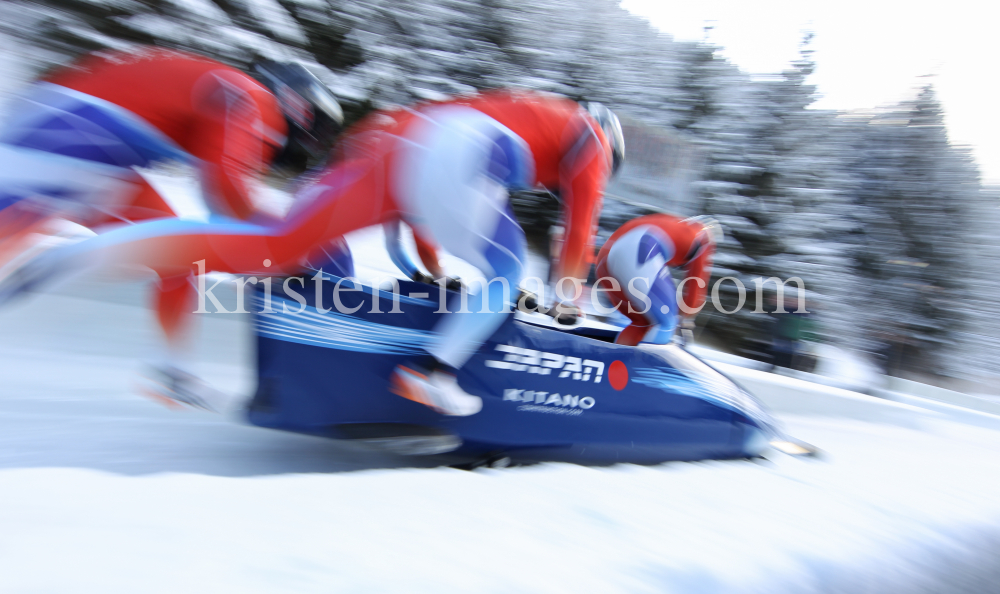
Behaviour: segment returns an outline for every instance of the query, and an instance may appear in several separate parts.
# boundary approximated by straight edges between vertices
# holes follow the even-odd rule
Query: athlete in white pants
[[[527,145],[509,130],[481,112],[460,106],[442,106],[421,112],[407,130],[399,159],[393,177],[395,194],[404,219],[425,236],[434,237],[444,249],[461,257],[481,271],[488,282],[478,293],[469,296],[468,311],[450,313],[436,326],[437,339],[428,349],[430,357],[398,368],[393,376],[394,389],[399,395],[419,401],[447,414],[469,415],[481,410],[481,400],[458,387],[454,373],[502,323],[520,281],[525,242],[523,232],[513,217],[508,204],[509,189],[527,187],[533,177],[533,161]]]

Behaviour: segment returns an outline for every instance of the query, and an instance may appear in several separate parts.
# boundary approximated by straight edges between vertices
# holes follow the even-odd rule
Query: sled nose
[[[770,441],[774,438],[773,434],[760,427],[749,427],[748,425],[744,440],[743,449],[744,453],[750,457],[757,457],[763,455],[769,448]]]

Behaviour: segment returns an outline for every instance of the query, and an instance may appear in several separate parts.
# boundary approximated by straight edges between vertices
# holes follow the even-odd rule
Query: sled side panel
[[[401,299],[397,313],[387,313],[392,306],[389,294],[381,294],[379,307],[373,307],[374,290],[341,293],[341,310],[357,310],[350,314],[333,311],[332,282],[328,281],[317,306],[314,282],[299,292],[306,302],[303,311],[295,297],[276,290],[270,312],[256,314],[259,388],[248,412],[252,424],[310,434],[333,435],[335,426],[369,423],[392,423],[435,428],[460,437],[468,454],[503,450],[530,459],[649,462],[742,456],[747,421],[688,374],[669,365],[664,359],[638,349],[517,321],[512,314],[460,371],[458,379],[464,390],[483,398],[483,411],[468,417],[447,417],[389,392],[388,379],[395,366],[426,352],[422,349],[433,337],[432,329],[440,317],[437,302],[426,299]],[[401,281],[401,294],[428,292],[428,286]]]

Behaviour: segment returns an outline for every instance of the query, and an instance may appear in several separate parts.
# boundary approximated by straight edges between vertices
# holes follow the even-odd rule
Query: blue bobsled
[[[258,426],[341,439],[358,439],[412,454],[455,453],[475,459],[501,454],[515,460],[559,460],[592,463],[622,462],[651,463],[666,461],[748,457],[758,455],[777,434],[770,418],[753,396],[679,345],[613,345],[614,331],[585,325],[563,330],[542,314],[512,314],[461,370],[457,380],[463,389],[484,399],[482,411],[469,417],[447,417],[389,392],[389,376],[397,365],[422,354],[440,314],[439,287],[399,280],[398,305],[394,310],[393,293],[343,280],[336,309],[333,290],[340,277],[327,276],[320,286],[322,311],[317,308],[315,281],[276,284],[269,298],[261,289],[255,294],[259,384],[248,410],[249,421]],[[449,310],[458,310],[457,293],[446,294]]]

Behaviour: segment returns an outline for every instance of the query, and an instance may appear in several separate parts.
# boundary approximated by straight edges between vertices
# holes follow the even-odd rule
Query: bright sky
[[[815,32],[812,47],[817,68],[809,81],[818,86],[820,98],[814,107],[847,110],[879,107],[914,97],[916,88],[931,81],[944,107],[951,142],[971,146],[986,183],[1000,183],[1000,52],[997,4],[988,1],[884,2],[877,0],[798,1],[784,0],[623,0],[621,5],[679,40],[705,40],[705,25],[713,27],[706,40],[723,47],[722,54],[750,73],[778,73],[798,57],[799,43],[805,31]]]

